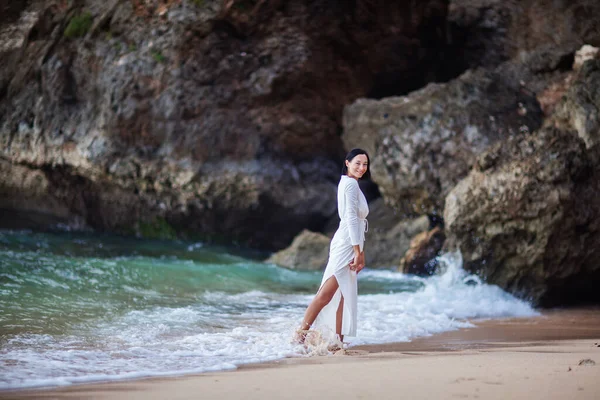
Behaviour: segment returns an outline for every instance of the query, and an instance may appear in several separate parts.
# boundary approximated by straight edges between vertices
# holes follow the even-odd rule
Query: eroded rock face
[[[335,213],[335,188],[344,151],[339,135],[342,105],[370,93],[383,96],[388,86],[400,91],[412,90],[433,79],[448,79],[448,68],[440,63],[440,50],[447,43],[444,30],[426,29],[444,22],[447,8],[444,1],[430,0],[415,4],[356,2],[350,5],[332,2],[166,1],[25,2],[1,23],[0,35],[0,156],[12,165],[25,166],[34,175],[42,173],[48,182],[43,196],[29,195],[27,187],[12,179],[4,184],[6,197],[44,198],[65,205],[71,217],[80,218],[95,229],[137,233],[139,224],[161,218],[180,232],[270,249],[283,248],[302,228],[321,230],[326,220]],[[91,24],[80,33],[67,35],[67,26],[91,18]],[[4,205],[19,206],[18,202],[5,198]],[[26,206],[33,210],[43,206],[30,201]],[[396,82],[395,75],[411,77]]]
[[[597,17],[600,13],[600,3],[594,0],[577,0],[565,1],[543,0],[451,0],[449,4],[448,19],[457,41],[464,37],[463,56],[470,67],[482,66],[493,67],[504,61],[519,58],[528,53],[543,48],[547,49],[546,59],[553,58],[551,54],[558,54],[556,50],[566,49],[572,53],[586,43],[598,46],[600,41],[599,22]],[[555,61],[563,63],[563,68],[570,69],[569,61],[558,56]]]
[[[327,264],[329,251],[330,238],[324,234],[304,230],[295,238],[289,247],[278,252],[269,257],[265,262],[273,263],[286,268],[302,270],[324,270]]]
[[[488,0],[451,0],[448,9],[448,22],[453,41],[459,44],[465,65],[473,69],[459,79],[443,85],[432,85],[403,97],[388,98],[378,101],[361,99],[346,107],[343,121],[345,129],[343,139],[346,146],[362,146],[370,150],[374,159],[374,176],[387,202],[407,213],[442,213],[445,195],[469,170],[475,156],[496,142],[523,129],[531,132],[540,126],[543,117],[549,117],[570,84],[576,50],[586,43],[594,45],[600,42],[600,3],[592,0],[559,1],[543,0],[510,1]],[[475,70],[483,66],[487,70]]]
[[[445,196],[468,172],[475,158],[483,151],[501,139],[537,129],[542,124],[542,114],[535,96],[522,88],[518,80],[508,78],[503,68],[496,71],[479,70],[469,71],[457,79],[446,84],[432,84],[407,96],[376,100],[360,99],[345,108],[343,139],[347,146],[354,145],[365,148],[371,154],[371,173],[386,201],[407,213],[442,213]]]
[[[590,60],[582,64],[575,79],[566,92],[557,108],[556,113],[550,122],[556,126],[561,127],[573,127],[584,141],[587,147],[590,148],[600,144],[600,59],[596,59],[594,55]]]
[[[579,71],[584,64],[588,61],[600,58],[600,48],[589,45],[584,45],[575,53],[575,57],[573,66],[573,70]]]
[[[436,258],[443,246],[446,238],[443,229],[437,226],[428,231],[422,232],[415,236],[411,241],[409,248],[400,262],[399,271],[408,274],[413,274],[423,276],[429,276],[435,274],[437,265]]]
[[[374,218],[370,217],[372,212],[378,210],[371,210],[369,214],[369,231],[366,235],[365,248],[365,256],[366,266],[370,268],[387,268],[391,269],[397,266],[407,250],[410,246],[411,238],[421,231],[429,229],[430,222],[428,216],[421,216],[417,218],[407,219],[402,219],[390,227]]]
[[[31,169],[24,166],[13,165],[6,161],[0,159],[0,174],[3,178],[0,184],[0,209],[10,210],[13,209],[33,209],[42,214],[53,215],[57,219],[64,223],[68,222],[70,212],[67,205],[52,198],[47,197],[48,187],[52,184],[44,172],[36,169]],[[21,191],[15,193],[15,188],[19,188]]]
[[[600,255],[600,189],[599,147],[586,150],[584,143],[575,133],[548,128],[531,135],[511,138],[498,144],[479,158],[475,169],[450,192],[446,199],[444,216],[449,249],[461,249],[467,269],[478,272],[485,280],[541,305],[563,304],[588,298],[598,300],[598,292],[595,284],[600,278],[600,268],[597,260]]]

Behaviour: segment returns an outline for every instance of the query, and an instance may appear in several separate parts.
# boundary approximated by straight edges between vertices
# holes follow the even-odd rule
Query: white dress
[[[320,289],[328,279],[333,278],[337,279],[339,287],[332,299],[321,311],[315,321],[314,326],[327,340],[335,339],[336,321],[336,314],[342,295],[344,299],[342,326],[341,335],[356,336],[357,320],[357,273],[350,270],[349,265],[354,258],[353,245],[359,245],[362,252],[366,233],[368,227],[366,218],[369,211],[366,199],[359,187],[357,180],[342,174],[338,188],[337,199],[340,224],[330,244],[329,259],[322,280]]]

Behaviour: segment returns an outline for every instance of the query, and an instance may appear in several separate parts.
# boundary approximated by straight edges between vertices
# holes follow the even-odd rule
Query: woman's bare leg
[[[299,330],[308,330],[322,309],[331,301],[339,286],[336,278],[333,276],[327,280],[320,289],[317,294],[308,307],[305,313],[304,319]],[[298,341],[303,342],[304,337],[300,337]]]
[[[343,315],[344,297],[342,296],[337,310],[336,317],[336,332],[338,336],[340,341],[343,342],[343,336],[341,333],[342,329]]]

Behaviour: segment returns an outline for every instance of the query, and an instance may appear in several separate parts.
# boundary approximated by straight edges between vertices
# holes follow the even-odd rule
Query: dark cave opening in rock
[[[381,72],[376,75],[372,86],[366,97],[376,99],[387,97],[404,95],[416,90],[420,89],[430,83],[437,82],[447,82],[463,73],[468,67],[458,52],[450,48],[442,49],[434,49],[421,50],[425,54],[422,59],[415,63],[415,67],[404,71],[400,68]]]
[[[584,306],[600,303],[600,292],[598,289],[598,284],[600,281],[600,270],[590,271],[583,275],[578,275],[564,281],[551,282],[547,291],[544,295],[539,304],[541,307],[548,308],[560,306]]]
[[[465,34],[457,34],[455,27],[450,26],[445,15],[432,17],[422,24],[418,31],[417,39],[409,40],[403,37],[398,38],[385,45],[379,51],[383,61],[384,67],[374,75],[373,83],[366,97],[376,99],[393,96],[405,95],[434,82],[447,82],[457,77],[471,67],[464,53]]]
[[[0,7],[0,23],[5,24],[14,22],[18,20],[21,15],[22,11],[26,9],[29,5],[30,1],[24,0],[26,1],[20,0],[22,1],[5,1],[1,2]]]

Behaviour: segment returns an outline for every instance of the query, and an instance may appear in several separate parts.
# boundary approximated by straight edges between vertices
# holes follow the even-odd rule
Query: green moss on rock
[[[71,38],[82,37],[88,32],[92,25],[93,19],[90,13],[88,12],[81,14],[73,17],[70,21],[64,32],[64,37]]]
[[[164,218],[160,217],[156,217],[153,221],[148,221],[140,222],[138,226],[138,231],[141,236],[145,238],[162,239],[177,239],[177,234],[175,230]]]
[[[160,51],[156,50],[152,50],[151,53],[151,55],[156,62],[160,63],[164,63],[166,60],[166,58]]]

